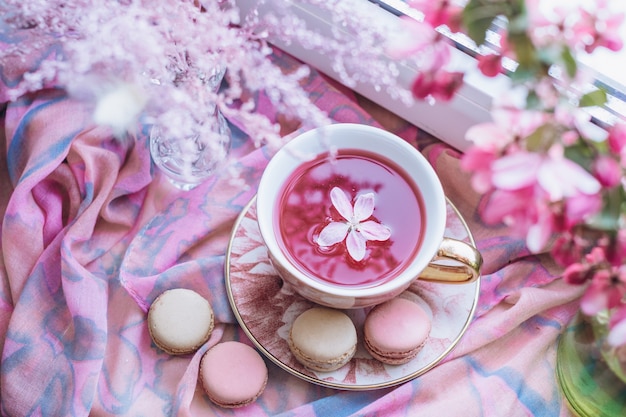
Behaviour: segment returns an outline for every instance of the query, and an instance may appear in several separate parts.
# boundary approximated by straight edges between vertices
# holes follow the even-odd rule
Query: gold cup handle
[[[424,281],[444,283],[469,283],[475,281],[479,276],[483,260],[481,254],[474,246],[462,241],[450,238],[444,237],[437,253],[431,262],[420,275],[419,279]]]

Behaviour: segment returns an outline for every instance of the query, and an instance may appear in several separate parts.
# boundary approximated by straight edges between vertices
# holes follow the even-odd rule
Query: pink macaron
[[[260,354],[253,348],[246,344],[235,341],[228,341],[216,344],[204,354],[200,362],[199,380],[209,399],[218,406],[226,408],[236,408],[245,406],[254,402],[264,390],[268,379],[268,369]]]
[[[373,308],[368,314],[365,320],[363,329],[364,333],[364,345],[368,352],[376,359],[386,364],[397,365],[407,363],[417,355],[424,345],[429,335],[431,328],[431,321],[425,310],[419,304],[404,298],[397,297]]]

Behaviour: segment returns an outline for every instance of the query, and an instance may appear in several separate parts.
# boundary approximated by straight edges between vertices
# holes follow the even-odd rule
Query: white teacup
[[[413,147],[398,137],[384,130],[360,124],[336,124],[306,132],[293,139],[277,152],[264,171],[257,193],[257,212],[259,227],[271,261],[278,274],[302,296],[318,304],[336,308],[361,308],[381,303],[398,295],[419,278],[431,281],[454,283],[472,282],[479,276],[482,259],[480,253],[467,243],[444,237],[446,222],[446,200],[440,181],[428,161]]]

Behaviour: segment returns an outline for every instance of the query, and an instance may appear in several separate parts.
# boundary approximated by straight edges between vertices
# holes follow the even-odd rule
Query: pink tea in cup
[[[419,249],[423,238],[422,232],[425,219],[422,198],[417,188],[399,166],[387,159],[366,151],[355,149],[342,149],[333,158],[327,153],[322,154],[298,167],[290,176],[279,193],[274,221],[280,247],[291,262],[312,278],[341,286],[364,287],[381,284],[400,274],[412,260]]]

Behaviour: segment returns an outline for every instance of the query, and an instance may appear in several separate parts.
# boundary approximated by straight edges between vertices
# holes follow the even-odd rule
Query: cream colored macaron
[[[210,303],[195,291],[187,289],[178,288],[165,291],[157,297],[150,307],[148,314],[148,322],[150,335],[157,347],[171,355],[180,355],[194,352],[209,339],[214,326],[214,315]]]
[[[336,370],[349,362],[356,352],[357,338],[356,328],[350,318],[344,313],[338,310],[328,308],[316,307],[304,312],[296,318],[290,330],[289,347],[296,359],[306,367],[312,370],[324,372]]]

